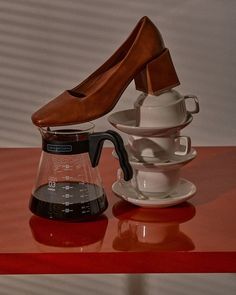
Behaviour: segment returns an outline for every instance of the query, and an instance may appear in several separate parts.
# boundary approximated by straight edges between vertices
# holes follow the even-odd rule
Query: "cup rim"
[[[150,108],[155,109],[159,108],[163,109],[179,103],[183,101],[184,101],[184,97],[180,97],[178,100],[171,102],[165,105],[152,105],[144,106],[146,105],[141,105],[137,102],[135,102],[134,106],[137,110],[138,108],[141,109],[145,109],[143,108],[147,109]]]

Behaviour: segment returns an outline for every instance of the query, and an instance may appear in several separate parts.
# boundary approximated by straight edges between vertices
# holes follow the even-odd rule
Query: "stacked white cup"
[[[191,151],[191,140],[189,136],[180,135],[179,131],[176,132],[175,126],[179,126],[185,122],[190,114],[199,113],[199,105],[197,97],[193,95],[189,95],[183,96],[175,90],[170,90],[158,95],[153,95],[142,93],[135,102],[136,116],[136,126],[149,128],[156,127],[162,129],[168,130],[168,128],[175,130],[173,133],[161,134],[161,136],[151,137],[145,137],[129,135],[128,140],[128,149],[130,154],[143,163],[138,168],[133,166],[134,175],[131,181],[132,186],[143,195],[150,198],[162,198],[167,196],[178,186],[180,171],[180,166],[176,165],[176,157],[178,157],[178,161],[185,161],[186,157]],[[162,169],[164,163],[170,163]],[[192,108],[188,111],[189,102]],[[154,165],[149,165],[151,163]]]

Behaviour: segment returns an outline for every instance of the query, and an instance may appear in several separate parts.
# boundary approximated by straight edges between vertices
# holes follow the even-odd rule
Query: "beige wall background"
[[[177,90],[184,94],[194,93],[199,97],[201,110],[199,114],[195,116],[191,125],[182,132],[191,136],[194,145],[236,145],[236,114],[236,85],[234,81],[236,74],[236,60],[235,56],[236,48],[235,36],[236,18],[236,1],[232,0],[129,0],[26,0],[14,0],[8,1],[0,0],[0,126],[0,146],[29,146],[40,145],[40,138],[37,130],[31,123],[30,116],[35,110],[60,93],[75,86],[89,75],[109,57],[127,37],[139,18],[145,15],[149,16],[161,31],[167,47],[170,49],[181,83]],[[139,94],[132,82],[113,111],[130,108]],[[95,121],[97,131],[111,128],[105,117]]]
[[[40,145],[40,138],[37,130],[31,123],[30,116],[39,107],[66,89],[72,88],[84,79],[109,57],[126,38],[138,20],[144,15],[149,16],[162,32],[166,45],[170,49],[181,83],[177,90],[184,94],[196,94],[200,99],[201,113],[195,116],[191,125],[182,132],[191,136],[194,145],[236,145],[236,139],[236,101],[235,97],[236,89],[236,60],[235,56],[236,48],[235,36],[236,18],[236,1],[232,0],[88,0],[0,0],[0,146],[33,146]],[[131,294],[235,294],[236,287],[235,276],[230,274],[206,275],[149,275],[131,276],[127,275],[41,276],[8,276],[0,277],[0,294],[112,294]],[[132,83],[122,96],[114,111],[131,108],[138,94]],[[111,128],[105,117],[95,121],[97,131]]]
[[[112,275],[107,274],[101,275],[84,275],[46,275],[0,276],[0,295],[7,295],[89,295],[174,295],[223,295],[234,295],[236,288],[235,275],[229,274],[170,274],[126,275],[122,274]]]

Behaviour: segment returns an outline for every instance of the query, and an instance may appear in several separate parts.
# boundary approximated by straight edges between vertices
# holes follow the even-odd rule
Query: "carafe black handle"
[[[124,180],[127,181],[131,179],[133,175],[132,167],[131,166],[129,162],[127,153],[124,147],[124,144],[122,139],[120,135],[116,132],[111,130],[107,130],[106,132],[99,132],[93,133],[89,135],[89,153],[90,159],[92,166],[93,167],[97,166],[99,162],[104,141],[109,140],[114,144],[115,150],[117,154],[119,159],[120,167],[122,168],[124,176]]]

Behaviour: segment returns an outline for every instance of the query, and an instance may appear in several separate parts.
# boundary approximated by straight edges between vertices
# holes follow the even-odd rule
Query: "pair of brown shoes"
[[[107,61],[85,80],[73,89],[65,91],[38,110],[32,116],[33,123],[38,126],[50,126],[75,124],[90,121],[100,117],[111,111],[118,101],[124,91],[132,80],[135,80],[136,89],[151,94],[157,94],[174,87],[180,84],[173,65],[169,52],[165,47],[161,34],[149,18],[144,16],[137,24],[127,39],[121,46]]]

